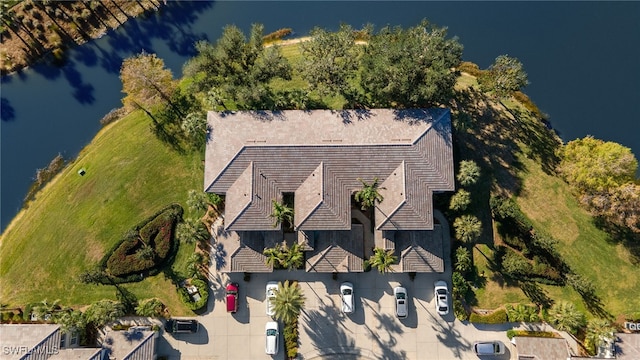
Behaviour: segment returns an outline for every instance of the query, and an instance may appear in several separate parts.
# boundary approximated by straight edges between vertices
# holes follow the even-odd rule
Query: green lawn
[[[188,189],[201,189],[203,174],[202,156],[198,154],[180,155],[158,140],[150,131],[150,120],[140,113],[134,113],[102,130],[74,161],[40,192],[27,209],[22,211],[4,233],[0,245],[1,254],[0,273],[2,280],[0,303],[21,304],[49,299],[60,299],[63,305],[84,305],[103,298],[115,298],[115,289],[111,286],[84,285],[77,280],[78,274],[92,267],[104,254],[131,227],[171,202],[184,204]],[[171,283],[161,274],[138,283],[125,285],[141,299],[157,296],[175,313],[184,313],[188,311],[181,303]],[[177,258],[183,261],[193,250],[193,246],[181,246]],[[81,168],[86,169],[86,175],[81,176],[76,173]]]
[[[558,249],[564,259],[575,272],[589,279],[594,283],[605,310],[615,316],[636,311],[640,308],[640,266],[634,264],[629,252],[624,246],[611,241],[609,235],[596,227],[591,216],[581,208],[565,182],[552,174],[553,162],[553,144],[540,122],[530,117],[520,104],[511,99],[502,101],[517,119],[506,126],[502,119],[492,119],[494,130],[505,133],[510,132],[515,144],[511,145],[514,158],[510,163],[510,170],[514,177],[509,184],[502,183],[499,177],[496,181],[496,188],[507,188],[516,195],[516,201],[538,229],[543,229],[559,241]],[[492,253],[493,244],[479,244],[474,250],[474,259],[479,272],[484,270],[488,279],[486,286],[476,291],[477,308],[493,308],[516,299],[526,302],[523,292],[516,286],[506,286],[488,267],[488,263],[483,255]],[[542,289],[555,301],[566,300],[574,303],[583,311],[587,312],[586,307],[579,295],[572,288],[541,285]],[[458,84],[463,88],[475,84],[464,76]],[[476,208],[480,217],[490,210],[485,206]],[[499,241],[494,230],[495,241]]]

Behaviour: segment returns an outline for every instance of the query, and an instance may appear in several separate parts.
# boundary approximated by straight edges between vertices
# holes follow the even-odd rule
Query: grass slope
[[[203,168],[200,154],[180,155],[156,139],[150,131],[150,121],[140,113],[135,113],[103,129],[72,163],[48,185],[8,228],[3,235],[0,245],[1,254],[0,275],[2,282],[0,293],[2,303],[21,304],[48,299],[60,299],[64,305],[84,305],[103,298],[115,298],[115,288],[107,286],[84,285],[77,280],[78,275],[96,264],[110,247],[130,228],[168,203],[177,202],[184,205],[188,189],[202,189]],[[176,313],[186,312],[170,282],[162,274],[141,282],[125,286],[141,299],[157,296]],[[191,246],[181,246],[180,253],[194,251]],[[79,176],[76,172],[82,168],[86,169],[86,176]]]

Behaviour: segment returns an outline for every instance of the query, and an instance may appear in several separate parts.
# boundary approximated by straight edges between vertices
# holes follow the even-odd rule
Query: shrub
[[[298,327],[298,319],[294,318],[293,322],[285,323],[283,333],[287,358],[292,359],[297,357],[298,353],[298,338],[299,334]]]
[[[471,202],[471,194],[467,191],[463,189],[460,189],[452,196],[450,202],[449,209],[456,211],[465,211],[468,206]]]
[[[507,315],[509,322],[538,322],[540,319],[538,315],[538,309],[535,307],[522,304],[517,304],[515,307],[511,305],[506,305],[506,309]]]
[[[124,108],[117,108],[110,110],[100,121],[100,125],[104,126],[113,122],[121,118],[121,117],[125,115],[125,112]]]
[[[460,272],[454,271],[452,275],[452,294],[454,299],[464,299],[469,291],[470,289],[469,285]]]
[[[465,321],[469,319],[469,314],[468,314],[464,305],[460,300],[456,299],[454,299],[453,303],[453,307],[454,313],[457,319],[461,321]]]
[[[557,338],[558,336],[557,334],[553,332],[539,331],[517,330],[511,329],[507,331],[507,337],[510,339],[517,336],[520,337],[536,337],[553,338]]]
[[[494,324],[507,323],[507,315],[505,309],[500,309],[498,310],[486,315],[482,315],[477,313],[471,313],[469,318],[470,322],[479,323]]]
[[[291,28],[282,28],[275,31],[264,36],[263,37],[263,42],[266,43],[272,42],[276,40],[279,40],[286,36],[290,35],[293,31]]]
[[[474,63],[466,61],[464,61],[460,63],[460,64],[457,68],[458,71],[465,72],[471,75],[476,77],[480,77],[485,71],[480,69],[478,65]]]
[[[199,279],[191,280],[191,284],[197,288],[201,298],[197,301],[193,301],[191,297],[188,293],[186,288],[182,287],[178,289],[179,296],[184,304],[191,310],[194,311],[198,310],[206,306],[208,301],[209,291],[208,284],[204,281]]]

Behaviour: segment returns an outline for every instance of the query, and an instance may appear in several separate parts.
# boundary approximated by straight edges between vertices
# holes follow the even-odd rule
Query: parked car
[[[193,319],[169,319],[165,324],[165,331],[169,333],[197,333],[199,326],[197,320]]]
[[[487,341],[485,342],[475,342],[473,346],[474,351],[476,355],[501,355],[505,353],[505,345],[500,341]]]
[[[226,287],[226,306],[227,312],[236,313],[238,309],[238,297],[239,285],[236,283],[229,283]]]
[[[435,303],[437,313],[441,315],[447,315],[449,312],[449,300],[448,302],[449,295],[447,283],[441,280],[434,284]]]
[[[348,314],[353,313],[355,308],[354,299],[354,295],[353,284],[349,282],[345,282],[341,284],[340,289],[342,308],[343,313]]]
[[[278,290],[278,283],[275,281],[271,281],[267,283],[266,288],[266,314],[269,316],[274,316],[275,314],[275,295]]]
[[[406,318],[408,314],[408,303],[407,305],[408,298],[406,289],[400,286],[393,289],[393,293],[395,298],[395,302],[396,316],[399,318]]]
[[[265,353],[271,355],[276,355],[278,352],[278,344],[279,334],[278,323],[274,321],[270,321],[265,325],[266,336]]]

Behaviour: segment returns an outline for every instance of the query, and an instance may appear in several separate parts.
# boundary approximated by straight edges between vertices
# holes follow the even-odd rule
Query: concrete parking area
[[[434,282],[443,278],[451,287],[450,274],[417,274],[413,281],[408,274],[396,273],[380,274],[374,270],[370,272],[341,274],[333,281],[332,275],[281,270],[266,274],[252,274],[249,282],[243,281],[242,274],[214,274],[211,282],[212,295],[206,312],[197,318],[201,324],[199,332],[195,334],[164,335],[159,344],[158,354],[174,359],[284,359],[282,334],[280,338],[280,352],[274,357],[265,354],[265,323],[271,319],[266,315],[265,300],[265,286],[268,281],[295,280],[299,282],[307,299],[300,320],[299,355],[303,359],[479,359],[472,351],[473,342],[483,340],[499,340],[505,343],[508,353],[496,359],[515,358],[514,350],[505,334],[510,325],[484,326],[463,323],[455,319],[452,312],[443,317],[436,313],[434,298]],[[344,281],[353,282],[356,301],[355,312],[347,316],[341,312],[339,286]],[[401,320],[395,317],[393,287],[403,284],[409,295],[409,317]],[[227,313],[224,304],[224,286],[230,281],[240,283],[239,310],[235,315]]]

